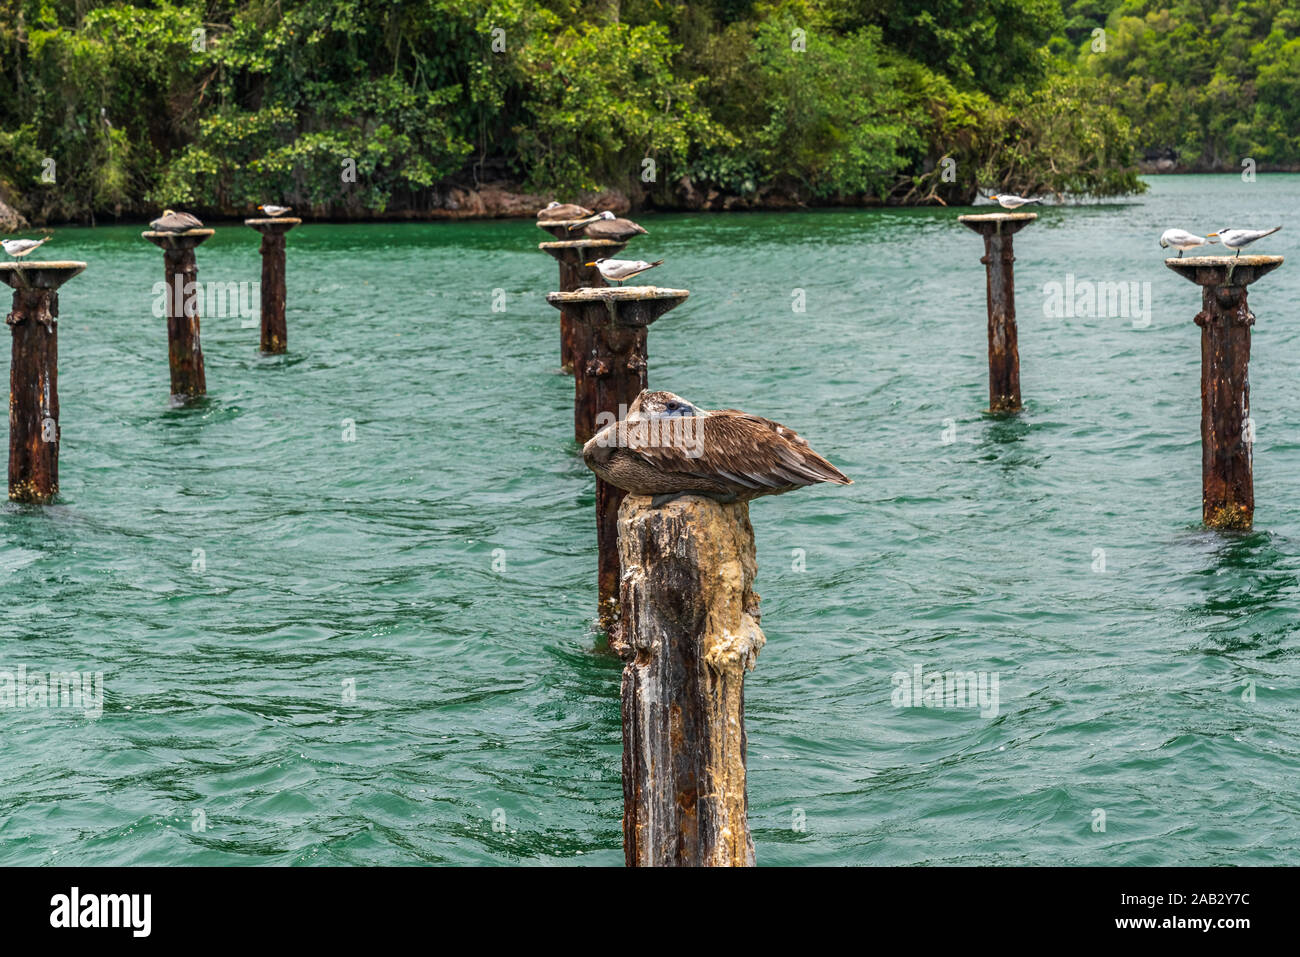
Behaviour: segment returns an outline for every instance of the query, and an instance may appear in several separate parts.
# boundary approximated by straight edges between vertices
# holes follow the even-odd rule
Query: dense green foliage
[[[1067,37],[1055,45],[1067,61],[1089,75],[1112,79],[1122,91],[1114,102],[1136,128],[1140,145],[1149,151],[1164,151],[1188,168],[1236,169],[1246,157],[1263,166],[1300,168],[1300,9],[1293,0],[1081,0],[1067,6]],[[1094,29],[1105,29],[1105,50],[1095,50]]]
[[[553,195],[598,188],[621,188],[637,202],[673,206],[710,189],[747,202],[970,201],[977,187],[1112,195],[1140,188],[1131,163],[1137,141],[1128,120],[1138,91],[1163,102],[1157,121],[1172,130],[1200,104],[1127,81],[1127,74],[1073,61],[1077,32],[1108,10],[1072,12],[1073,38],[1056,0],[775,0],[594,0],[0,0],[0,190],[36,221],[140,212],[166,205],[234,212],[269,197],[328,214],[420,211],[438,203],[449,186],[504,182]],[[1287,138],[1286,74],[1256,106],[1263,125],[1249,131],[1280,153],[1297,145]],[[1113,47],[1139,71],[1145,35],[1124,26]],[[1267,41],[1282,48],[1259,72],[1300,56],[1283,37]]]

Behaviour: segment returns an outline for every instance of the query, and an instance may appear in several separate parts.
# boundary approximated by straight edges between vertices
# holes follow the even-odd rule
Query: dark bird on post
[[[648,233],[643,227],[629,220],[615,217],[611,211],[605,211],[574,223],[568,227],[568,232],[580,231],[581,237],[593,239],[605,239],[623,242],[638,234]]]
[[[176,212],[166,208],[160,217],[150,222],[150,228],[156,232],[184,232],[191,229],[203,228],[203,224],[197,217],[185,212]]]
[[[804,438],[776,422],[735,409],[703,410],[669,391],[641,391],[623,421],[606,426],[583,446],[584,463],[600,478],[629,493],[652,496],[655,507],[686,494],[700,495],[722,502],[746,501],[824,482],[848,486],[852,481],[824,458],[812,450]]]
[[[570,203],[562,204],[553,200],[548,206],[537,212],[537,219],[544,221],[562,221],[590,218],[593,214],[591,210],[579,205]]]

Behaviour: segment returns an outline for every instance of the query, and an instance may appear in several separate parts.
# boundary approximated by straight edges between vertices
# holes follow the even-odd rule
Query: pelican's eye
[[[671,411],[675,411],[679,409],[679,406],[677,402],[670,402],[666,404],[666,410]]]

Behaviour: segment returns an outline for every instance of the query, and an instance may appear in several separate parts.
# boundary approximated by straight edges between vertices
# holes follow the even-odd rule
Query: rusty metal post
[[[200,340],[199,302],[204,298],[196,277],[198,270],[194,249],[213,234],[215,230],[203,228],[179,232],[144,232],[142,236],[164,250],[165,269],[167,288],[167,308],[171,397],[175,404],[206,394],[205,372]]]
[[[575,364],[575,438],[581,446],[601,428],[625,417],[627,408],[647,385],[647,331],[650,324],[688,298],[688,291],[653,287],[608,287],[547,294],[547,301],[558,309],[568,309],[589,344],[586,359]],[[618,510],[625,492],[597,478],[598,610],[602,627],[611,634],[616,626],[619,571],[617,544]]]
[[[261,299],[261,351],[265,354],[280,354],[287,351],[286,296],[285,233],[303,221],[299,218],[284,217],[280,218],[253,218],[245,220],[245,225],[255,229],[262,235],[260,250],[262,261],[260,293]]]
[[[1256,319],[1247,304],[1247,286],[1282,264],[1284,257],[1261,255],[1166,258],[1166,266],[1202,287],[1202,309],[1193,320],[1201,329],[1201,374],[1202,506],[1203,522],[1211,528],[1250,529],[1253,523],[1253,426],[1250,416],[1248,368],[1251,342],[1251,327]]]
[[[58,287],[87,268],[85,262],[0,263],[0,279],[14,289],[12,310],[6,320],[12,331],[11,378],[9,413],[9,448],[8,498],[21,503],[49,504],[58,493],[59,413],[57,345]]]
[[[990,413],[1013,413],[1022,409],[1019,369],[1018,334],[1016,321],[1013,266],[1014,256],[1012,235],[1037,218],[1036,213],[996,213],[960,216],[958,221],[983,236],[985,253],[981,260],[986,266]]]
[[[744,679],[766,641],[759,624],[759,597],[752,588],[756,572],[755,543],[746,502],[722,504],[696,496],[682,497],[656,509],[647,496],[627,495],[619,511],[618,528],[620,558],[628,571],[621,581],[622,622],[613,644],[623,661],[622,702],[625,861],[628,866],[753,866],[756,855],[747,821]]]
[[[596,268],[584,265],[598,258],[613,258],[625,248],[627,244],[608,240],[579,239],[539,243],[539,248],[551,254],[559,263],[559,291],[570,292],[582,288],[605,288],[609,286]],[[561,363],[563,371],[572,375],[579,357],[587,355],[590,345],[585,336],[586,330],[575,321],[569,311],[561,307]],[[554,232],[554,223],[538,223]]]

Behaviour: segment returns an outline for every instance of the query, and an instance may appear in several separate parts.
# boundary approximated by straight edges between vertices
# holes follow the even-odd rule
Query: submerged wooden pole
[[[286,296],[286,284],[285,233],[303,221],[299,218],[247,218],[244,223],[263,235],[260,249],[262,264],[260,291],[261,301],[261,351],[266,354],[280,354],[287,351]]]
[[[653,287],[619,287],[549,293],[546,300],[555,307],[569,310],[588,344],[585,359],[575,364],[575,439],[581,446],[603,427],[625,418],[629,406],[647,385],[647,327],[688,297],[688,291]],[[618,617],[619,562],[617,544],[618,509],[625,493],[597,478],[596,497],[598,564],[598,613],[602,627],[612,636]]]
[[[752,587],[756,571],[755,544],[746,502],[722,504],[696,496],[682,497],[656,509],[645,496],[629,495],[622,501],[618,522],[619,549],[624,570],[621,586],[622,621],[615,647],[625,662],[622,681],[623,766],[625,859],[628,866],[753,866],[756,854],[747,821],[744,678],[766,640],[760,627],[759,598]]]
[[[983,236],[985,253],[981,260],[986,266],[986,282],[988,319],[989,411],[996,413],[1015,413],[1022,409],[1019,368],[1018,333],[1016,321],[1013,266],[1014,260],[1013,235],[1038,217],[1033,213],[994,213],[988,214],[959,216],[960,222]]]
[[[204,228],[178,232],[143,232],[143,237],[163,249],[167,287],[167,317],[172,401],[178,403],[206,394],[206,385],[203,356],[201,351],[199,303],[202,299],[201,287],[197,283],[198,269],[194,249],[213,234],[215,230]]]
[[[0,263],[0,279],[14,289],[12,309],[6,320],[12,331],[11,376],[9,411],[9,449],[8,498],[13,501],[48,505],[58,493],[59,415],[57,347],[58,287],[87,268],[85,262]]]
[[[580,238],[540,243],[538,247],[553,256],[559,262],[559,291],[570,292],[583,288],[606,288],[608,284],[595,267],[587,267],[587,263],[599,258],[613,258],[626,247],[626,243],[609,240],[595,240]],[[561,366],[566,373],[573,374],[577,362],[589,352],[588,330],[577,322],[567,308],[561,307]],[[539,223],[538,225],[554,232],[556,223]]]
[[[1169,268],[1202,287],[1202,309],[1193,320],[1201,329],[1201,372],[1202,506],[1203,522],[1209,527],[1229,529],[1251,529],[1253,522],[1253,428],[1250,421],[1248,366],[1254,317],[1247,304],[1247,286],[1282,264],[1284,257],[1258,255],[1172,258],[1165,261]]]

